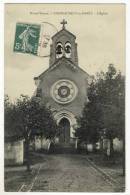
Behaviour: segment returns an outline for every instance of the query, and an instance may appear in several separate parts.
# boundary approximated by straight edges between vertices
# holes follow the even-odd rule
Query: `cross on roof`
[[[60,23],[63,25],[62,28],[65,29],[65,24],[67,24],[67,22],[64,18],[63,21]]]

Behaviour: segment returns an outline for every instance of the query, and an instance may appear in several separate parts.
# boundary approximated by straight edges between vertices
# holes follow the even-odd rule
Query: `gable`
[[[62,73],[62,71],[67,70],[69,70],[66,72],[70,72],[72,74],[77,72],[82,76],[88,78],[90,77],[88,73],[87,73],[82,69],[78,66],[75,66],[72,61],[65,58],[66,57],[61,57],[63,58],[57,60],[54,64],[41,74],[37,77],[33,78],[35,79],[36,78],[41,80],[41,78],[42,80],[44,76],[50,74],[52,72],[57,72],[55,71],[59,72],[60,76]]]

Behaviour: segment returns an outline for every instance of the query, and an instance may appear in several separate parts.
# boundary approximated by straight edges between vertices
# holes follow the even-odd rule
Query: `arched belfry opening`
[[[70,141],[70,123],[68,119],[64,117],[59,121],[60,132],[59,133],[59,142],[62,143],[69,143]]]

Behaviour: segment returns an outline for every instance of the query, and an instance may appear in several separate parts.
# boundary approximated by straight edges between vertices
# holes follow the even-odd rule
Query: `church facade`
[[[87,96],[87,89],[91,78],[85,71],[80,68],[78,61],[78,54],[77,49],[76,36],[67,30],[65,26],[66,22],[64,19],[62,23],[62,29],[58,32],[52,37],[52,43],[50,46],[50,51],[49,68],[38,76],[34,78],[36,85],[37,85],[36,96],[39,97],[51,107],[55,119],[60,126],[61,130],[59,138],[58,137],[59,142],[65,143],[69,143],[75,138],[74,134],[74,130],[77,123],[76,118],[81,115],[84,105],[88,101]]]

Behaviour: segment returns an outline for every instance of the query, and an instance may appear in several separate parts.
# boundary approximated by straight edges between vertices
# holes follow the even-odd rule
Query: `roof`
[[[70,59],[66,59],[64,56],[61,58],[56,60],[52,66],[51,66],[37,77],[34,77],[34,80],[40,78],[41,77],[48,72],[56,68],[60,63],[60,61],[64,61],[62,60],[69,62],[71,67],[75,68],[73,69],[78,69],[82,72],[88,76],[89,76],[89,74],[83,70],[83,69],[78,66],[76,66]]]
[[[52,36],[52,40],[53,39],[60,34],[64,33],[65,32],[72,36],[76,39],[76,36],[69,31],[64,28],[65,29],[63,29],[59,31],[55,34]]]

